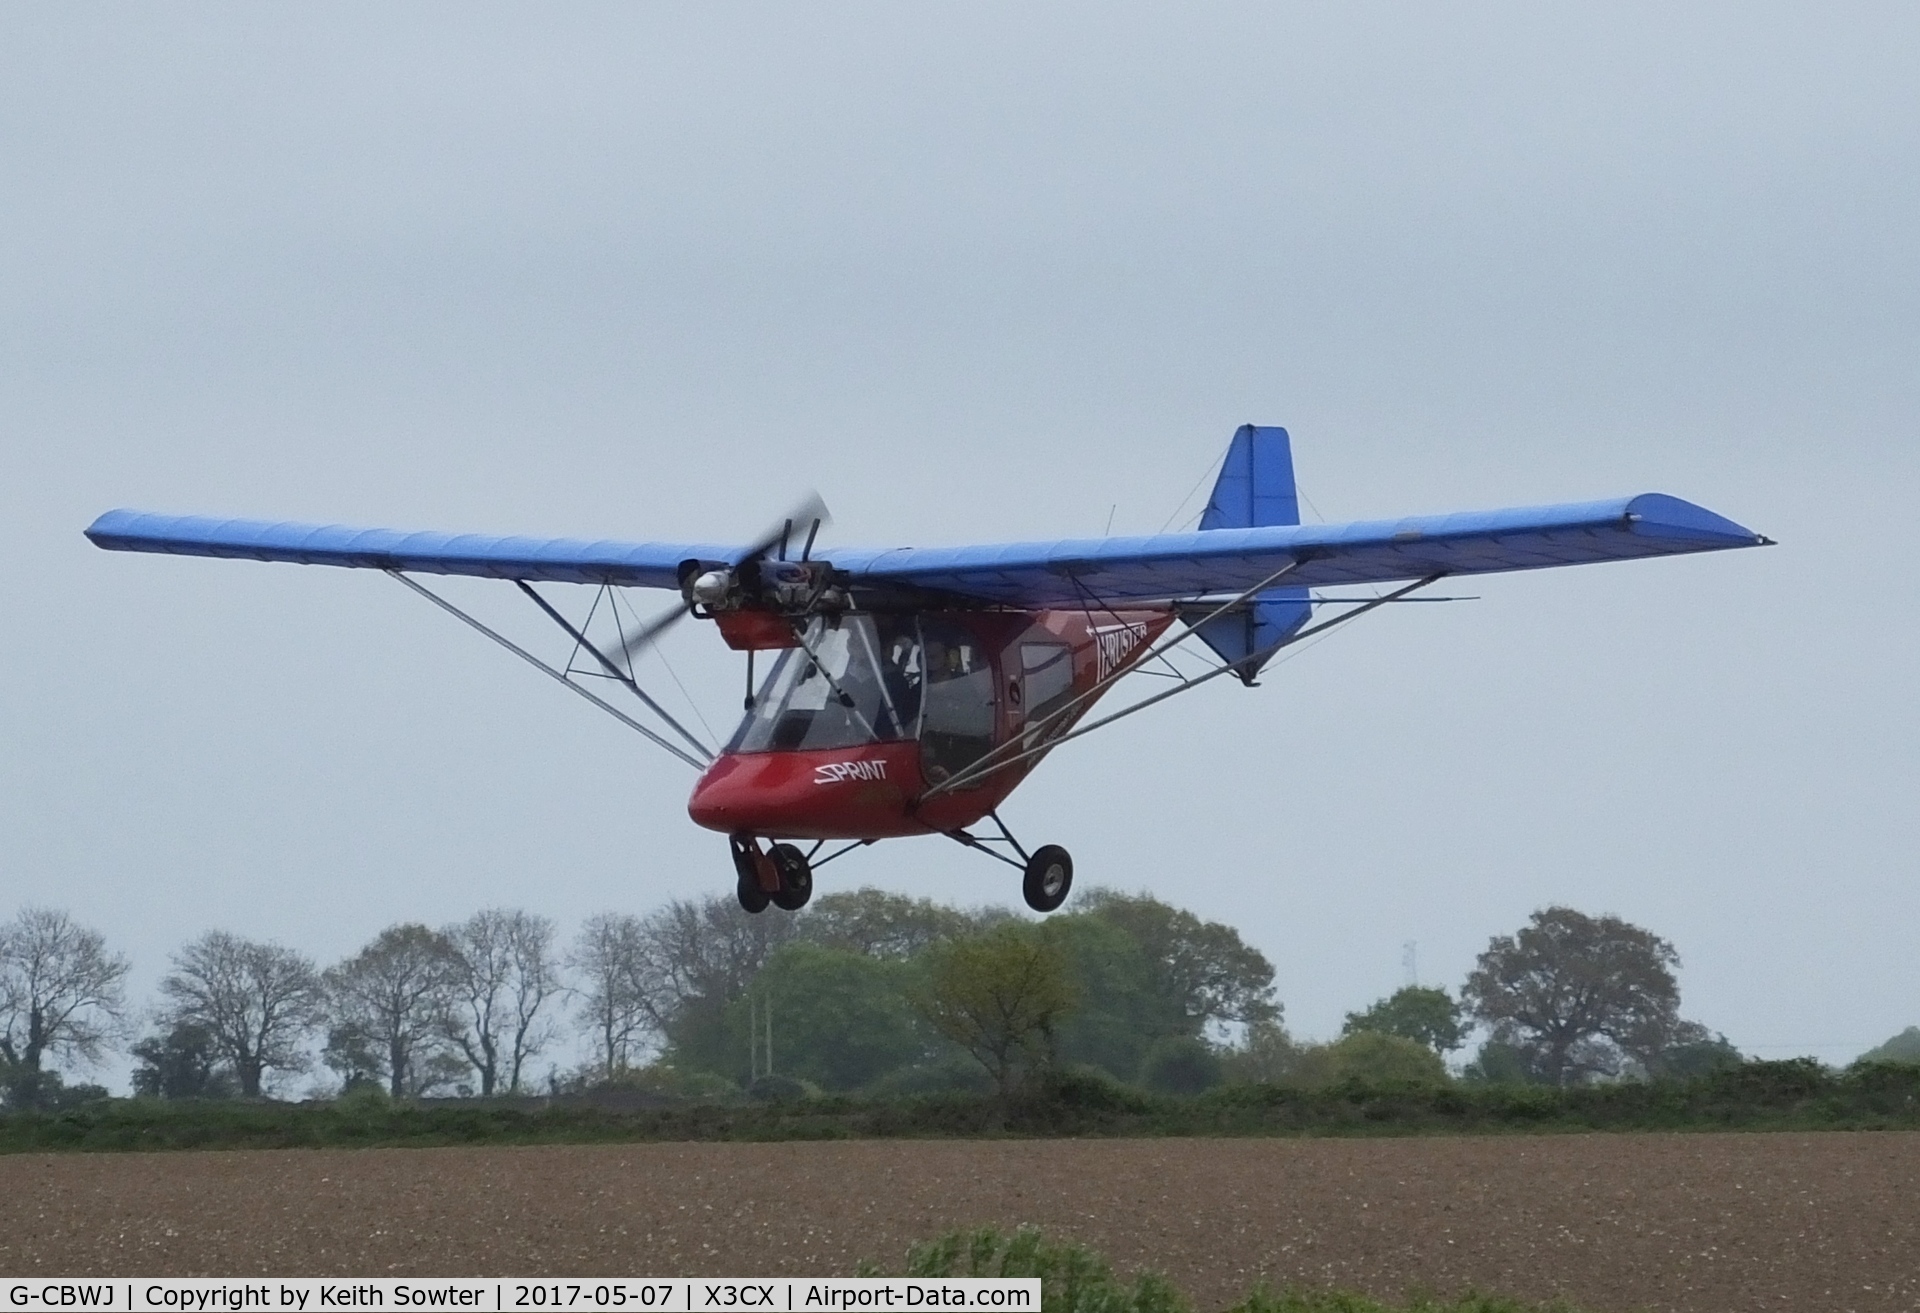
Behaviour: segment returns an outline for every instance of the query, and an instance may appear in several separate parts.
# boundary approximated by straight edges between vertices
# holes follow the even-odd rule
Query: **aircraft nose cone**
[[[700,826],[725,833],[812,839],[872,839],[927,832],[927,826],[909,815],[909,799],[918,785],[917,744],[907,741],[840,749],[798,750],[725,756],[716,761],[697,783],[688,804],[689,816]]]
[[[706,771],[696,785],[688,805],[691,820],[702,827],[730,834],[748,831],[753,828],[749,792],[742,777],[741,763],[737,758],[722,756]]]

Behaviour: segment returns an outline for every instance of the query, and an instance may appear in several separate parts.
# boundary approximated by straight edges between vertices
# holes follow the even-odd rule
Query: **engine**
[[[698,606],[715,616],[745,610],[770,611],[790,619],[846,609],[850,602],[845,592],[834,584],[834,569],[825,561],[785,561],[763,559],[751,559],[735,568],[703,562],[688,562],[681,568],[683,594],[690,605]]]

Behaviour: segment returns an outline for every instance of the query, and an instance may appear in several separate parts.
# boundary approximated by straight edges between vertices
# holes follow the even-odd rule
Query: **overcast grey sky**
[[[840,543],[952,543],[1161,528],[1242,421],[1288,425],[1311,508],[1326,520],[1671,491],[1781,540],[1777,549],[1487,579],[1469,605],[1398,608],[1275,668],[1257,692],[1221,683],[1057,754],[1006,809],[1024,838],[1069,846],[1081,881],[1148,890],[1239,927],[1275,961],[1291,1025],[1311,1037],[1398,984],[1409,939],[1427,983],[1457,984],[1484,943],[1550,902],[1630,917],[1677,943],[1687,1011],[1752,1052],[1843,1060],[1919,1018],[1914,572],[1903,563],[1920,483],[1919,11],[1908,5],[702,5],[5,5],[0,78],[0,916],[29,900],[66,907],[136,958],[143,995],[180,942],[215,925],[337,958],[395,919],[449,920],[503,902],[561,920],[730,888],[725,843],[684,816],[691,773],[373,573],[101,554],[79,532],[109,506],[427,527],[647,538],[749,535],[808,486],[827,495]],[[1017,898],[1011,873],[942,842],[891,842],[826,870],[822,889],[864,883],[965,901]],[[716,725],[738,707],[738,658],[687,624],[669,657]],[[448,585],[492,616],[524,609],[503,587]]]

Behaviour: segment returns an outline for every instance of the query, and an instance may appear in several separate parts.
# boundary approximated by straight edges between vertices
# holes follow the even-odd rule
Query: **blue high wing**
[[[1382,583],[1442,575],[1479,574],[1765,545],[1765,537],[1691,503],[1659,493],[1621,500],[1333,525],[1256,527],[1137,537],[875,552],[834,551],[831,559],[855,584],[903,585],[1014,605],[1082,605],[1091,598],[1107,604],[1238,593],[1256,587],[1293,561],[1286,585],[1304,587]]]
[[[937,548],[837,549],[825,554],[856,590],[1029,606],[1158,601],[1243,592],[1295,562],[1286,584],[1302,587],[1390,582],[1439,575],[1478,574],[1764,545],[1764,537],[1691,503],[1658,493],[1611,501],[1318,526],[1284,525],[1163,535]],[[747,549],[738,545],[537,539],[154,515],[120,509],[103,515],[85,532],[100,548],[514,579],[675,588],[682,561],[734,561]]]
[[[100,516],[85,532],[97,546],[110,550],[232,558],[507,579],[678,588],[678,568],[685,560],[733,561],[749,549],[740,545],[615,542],[355,528],[351,526],[158,515],[117,509]]]

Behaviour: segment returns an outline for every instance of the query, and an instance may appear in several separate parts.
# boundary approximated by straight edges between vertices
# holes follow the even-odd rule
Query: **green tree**
[[[731,895],[696,901],[676,900],[642,918],[631,950],[626,985],[652,1033],[663,1040],[675,1063],[724,1075],[733,1072],[737,1048],[727,1022],[728,1006],[743,995],[774,952],[797,936],[797,917],[748,914]]]
[[[1077,999],[1065,955],[1047,927],[1014,921],[973,936],[939,945],[928,951],[925,984],[913,994],[916,1008],[936,1032],[968,1052],[986,1069],[1004,1101],[1030,1073],[1053,1063],[1055,1034]]]
[[[428,1063],[444,1042],[443,1036],[453,1027],[451,993],[460,961],[449,938],[418,923],[389,926],[360,952],[329,970],[324,977],[331,1018],[336,1027],[351,1028],[374,1044],[389,1082],[389,1097],[397,1098],[425,1093],[427,1072],[440,1070]]]
[[[1261,952],[1244,942],[1234,927],[1205,920],[1153,897],[1097,889],[1082,897],[1079,914],[1104,920],[1125,930],[1139,946],[1150,966],[1154,989],[1177,1013],[1184,1033],[1203,1037],[1211,1028],[1279,1022],[1282,1010],[1273,995],[1274,966]]]
[[[1222,1057],[1204,1040],[1189,1036],[1172,1036],[1159,1041],[1149,1049],[1142,1063],[1142,1081],[1148,1088],[1161,1093],[1181,1095],[1199,1094],[1219,1084],[1224,1076]]]
[[[175,1024],[163,1034],[152,1036],[133,1046],[132,1053],[140,1061],[131,1078],[135,1094],[145,1097],[171,1099],[216,1099],[233,1097],[238,1087],[213,1038],[205,1027],[189,1022]]]
[[[1536,1068],[1534,1051],[1504,1041],[1489,1039],[1483,1043],[1463,1073],[1463,1079],[1469,1083],[1506,1085],[1542,1083],[1544,1078]]]
[[[969,912],[925,898],[912,898],[872,888],[864,888],[817,897],[798,918],[799,937],[829,947],[881,958],[909,959],[937,943],[982,929],[987,922],[1006,918],[1005,912]]]
[[[342,1096],[368,1086],[378,1090],[386,1077],[386,1064],[380,1051],[381,1046],[356,1023],[348,1022],[331,1026],[321,1053],[321,1061],[340,1078]]]
[[[68,1086],[59,1071],[50,1069],[30,1069],[10,1063],[0,1056],[0,1109],[13,1110],[60,1111],[109,1098],[109,1092],[102,1086],[88,1083]]]
[[[1240,1084],[1285,1084],[1295,1072],[1301,1060],[1302,1048],[1278,1023],[1262,1023],[1247,1027],[1238,1043],[1222,1051],[1223,1074],[1228,1081]]]
[[[1048,935],[1063,953],[1077,1006],[1059,1025],[1055,1039],[1058,1056],[1063,1063],[1095,1065],[1121,1081],[1138,1080],[1147,1051],[1158,1041],[1175,1036],[1195,1038],[1177,1003],[1160,990],[1152,961],[1133,936],[1120,925],[1105,918],[1076,913],[1052,918],[1047,922]]]
[[[1880,1045],[1863,1053],[1857,1061],[1863,1063],[1900,1063],[1920,1065],[1920,1027],[1910,1027]]]
[[[1379,1031],[1362,1030],[1348,1035],[1328,1047],[1329,1073],[1334,1080],[1351,1079],[1370,1085],[1411,1084],[1438,1085],[1447,1083],[1449,1077],[1439,1054],[1421,1041]]]
[[[1407,986],[1361,1012],[1347,1014],[1342,1034],[1348,1036],[1363,1032],[1377,1032],[1401,1037],[1424,1045],[1441,1055],[1462,1047],[1467,1033],[1459,1006],[1444,989]]]
[[[1558,905],[1536,912],[1516,935],[1496,937],[1480,957],[1462,992],[1470,1014],[1490,1028],[1493,1040],[1524,1053],[1528,1067],[1547,1083],[1565,1085],[1618,1073],[1628,1059],[1649,1070],[1657,1066],[1660,1054],[1677,1045],[1706,1038],[1705,1030],[1678,1017],[1677,954],[1669,941],[1613,916],[1592,917]]]
[[[908,1000],[908,965],[800,941],[777,950],[756,977],[746,996],[730,1002],[726,1018],[737,1056],[736,1075],[743,1084],[748,1080],[749,1026],[759,1032],[753,1045],[763,1043],[769,1013],[773,1030],[772,1062],[776,1074],[807,1080],[829,1091],[855,1090],[926,1056],[928,1041]]]

